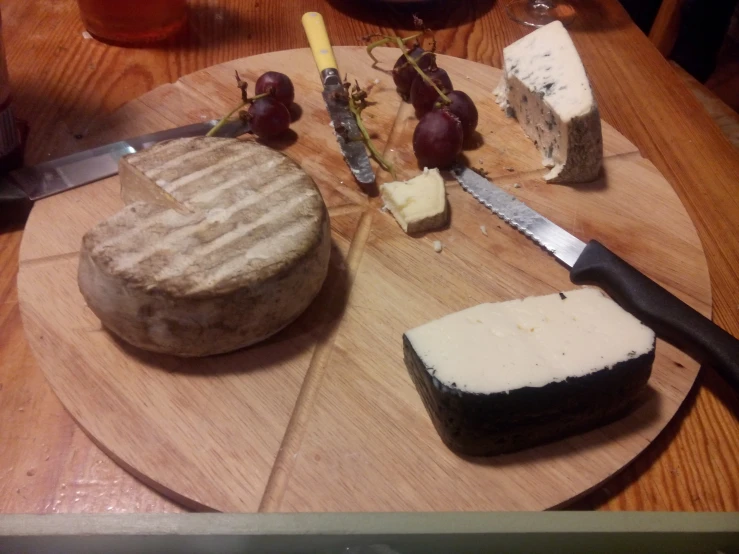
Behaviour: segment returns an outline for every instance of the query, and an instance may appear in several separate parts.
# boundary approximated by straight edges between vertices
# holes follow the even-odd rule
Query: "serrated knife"
[[[33,166],[20,168],[0,177],[0,201],[26,199],[37,200],[118,174],[118,162],[121,157],[140,151],[158,142],[178,138],[204,136],[217,124],[219,120],[212,120],[148,134],[116,142],[79,152]],[[248,131],[248,125],[238,120],[226,122],[216,134],[220,137],[236,137]]]
[[[452,168],[452,172],[463,188],[502,219],[551,253],[570,270],[570,279],[575,284],[594,284],[603,289],[621,306],[654,330],[658,336],[670,342],[693,357],[699,363],[709,365],[718,371],[735,390],[739,390],[739,341],[731,335],[660,286],[595,240],[590,240],[587,244],[555,224],[468,167],[458,164]]]
[[[344,89],[322,15],[316,12],[306,12],[301,19],[323,86],[323,96],[339,146],[346,162],[358,183],[366,188],[371,187],[375,181],[375,177],[363,139],[355,118],[349,109],[348,104],[339,100],[337,93],[343,94]]]

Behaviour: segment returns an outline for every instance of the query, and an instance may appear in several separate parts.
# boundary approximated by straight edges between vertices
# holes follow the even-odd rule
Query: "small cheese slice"
[[[421,174],[407,181],[399,181],[382,184],[380,189],[383,200],[402,229],[409,234],[427,231],[440,228],[448,222],[448,211],[444,181],[438,169],[431,169],[425,168]]]
[[[443,317],[407,331],[403,337],[406,366],[442,439],[455,451],[472,455],[484,455],[515,450],[564,436],[594,426],[619,414],[647,384],[655,354],[655,333],[597,289],[584,288],[563,293],[478,305]]]
[[[543,157],[543,165],[553,168],[543,177],[547,182],[570,183],[589,182],[595,180],[601,173],[603,151],[601,122],[598,108],[584,67],[573,42],[561,22],[555,21],[534,31],[504,49],[504,74],[495,92],[499,104],[511,115],[515,117],[528,137],[535,142]]]
[[[312,179],[285,155],[255,142],[197,136],[160,143],[142,152],[120,159],[120,174],[123,199],[128,203],[122,210],[87,232],[83,238],[78,275],[79,287],[87,303],[106,328],[128,342],[143,349],[182,356],[203,356],[236,350],[268,338],[299,316],[316,296],[326,276],[330,252],[330,230],[327,209]]]

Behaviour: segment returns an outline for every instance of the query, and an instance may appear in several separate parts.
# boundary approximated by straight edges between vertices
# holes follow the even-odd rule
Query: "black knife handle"
[[[688,354],[700,363],[713,367],[735,390],[739,392],[739,341],[724,330],[630,265],[597,241],[592,240],[587,245],[570,272],[570,280],[576,284],[592,283],[601,287],[620,305],[655,331],[658,336],[668,341]]]

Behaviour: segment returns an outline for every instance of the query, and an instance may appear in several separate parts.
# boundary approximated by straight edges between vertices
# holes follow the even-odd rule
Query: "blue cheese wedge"
[[[445,225],[448,220],[448,208],[444,181],[438,169],[431,169],[425,168],[421,174],[407,181],[399,181],[382,184],[380,188],[381,195],[387,207],[403,230],[409,234],[433,230]]]
[[[469,455],[490,455],[522,449],[588,429],[618,416],[629,406],[648,381],[655,353],[655,333],[597,289],[584,288],[569,292],[475,306],[449,315],[407,331],[403,338],[405,363],[441,438],[452,450]]]
[[[187,357],[217,354],[239,349],[268,338],[298,317],[316,296],[327,274],[330,251],[330,230],[327,209],[312,179],[287,156],[255,142],[197,136],[165,142],[120,160],[120,177],[125,208],[88,231],[83,238],[77,280],[85,301],[106,328],[130,344],[146,350]]]
[[[601,122],[598,107],[584,67],[574,44],[561,22],[555,21],[534,31],[504,49],[503,76],[495,92],[499,104],[517,119],[526,135],[533,141],[543,156],[543,165],[553,168],[544,177],[545,181],[560,183],[577,183],[594,181],[600,175],[603,155]]]

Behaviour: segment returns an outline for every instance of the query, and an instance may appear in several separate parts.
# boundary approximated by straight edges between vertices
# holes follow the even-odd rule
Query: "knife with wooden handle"
[[[316,12],[306,12],[301,19],[323,86],[323,97],[327,107],[338,143],[345,160],[359,184],[368,187],[374,184],[375,177],[363,139],[354,115],[350,110],[347,102],[340,99],[345,92],[338,70],[337,65],[322,16]]]
[[[555,224],[468,167],[458,164],[452,168],[452,172],[463,188],[502,219],[553,254],[557,259],[570,269],[570,280],[576,284],[595,284],[604,290],[625,309],[655,331],[657,335],[678,347],[700,363],[714,367],[735,390],[739,391],[739,340],[670,293],[595,240],[585,243]]]

